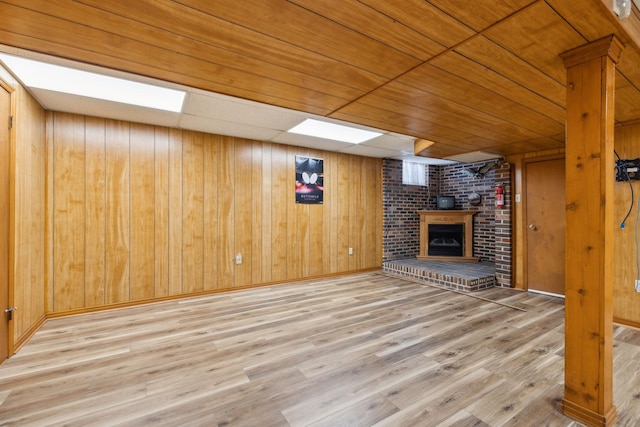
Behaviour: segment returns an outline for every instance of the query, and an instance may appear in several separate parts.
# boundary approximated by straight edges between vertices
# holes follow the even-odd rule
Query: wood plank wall
[[[616,223],[614,229],[614,294],[613,298],[614,310],[614,318],[616,322],[631,326],[640,327],[640,293],[635,292],[634,283],[637,276],[635,240],[636,216],[638,212],[640,192],[640,181],[633,181],[633,185],[635,198],[634,207],[623,229],[619,225],[629,209],[631,201],[631,192],[627,183],[614,183],[615,205],[614,219]],[[523,221],[524,215],[522,203],[514,203],[513,219],[514,229],[514,271],[513,282],[516,288],[526,289],[524,274],[524,235],[526,231],[526,225]],[[617,127],[615,133],[615,149],[622,158],[633,159],[640,157],[640,124]],[[513,164],[514,174],[514,193],[522,193],[524,176],[523,172],[525,163],[534,159],[564,155],[563,150],[548,150],[539,152],[509,156],[509,161]]]
[[[636,223],[639,214],[638,210],[640,199],[640,181],[632,181],[635,199],[633,208],[625,224],[624,230],[619,226],[629,209],[631,201],[631,192],[627,182],[618,182],[614,183],[615,204],[614,209],[614,264],[614,321],[640,328],[640,293],[635,292],[634,285],[636,279],[640,278],[636,263],[640,261],[636,249],[636,229],[640,226],[640,222]],[[635,159],[640,157],[640,125],[630,125],[617,128],[615,132],[615,149],[622,159]]]
[[[380,267],[382,256],[382,160],[196,132],[60,113],[47,113],[47,140],[49,152],[51,246],[50,275],[47,309],[49,313],[66,313],[125,303],[206,292]],[[295,204],[295,155],[307,155],[323,158],[325,175],[324,205]],[[235,265],[235,256],[242,254],[242,264]]]
[[[4,68],[0,66],[0,78],[13,89],[14,105],[14,124],[12,137],[13,165],[14,174],[12,178],[12,220],[13,242],[11,253],[12,262],[10,274],[13,280],[12,304],[19,308],[14,314],[11,349],[15,351],[20,348],[45,320],[45,268],[44,264],[45,252],[45,163],[46,154],[45,145],[45,111],[35,100]]]

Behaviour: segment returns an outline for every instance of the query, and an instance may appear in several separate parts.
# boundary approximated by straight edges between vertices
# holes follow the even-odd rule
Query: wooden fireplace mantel
[[[477,262],[478,258],[473,256],[473,217],[478,211],[458,210],[426,210],[418,212],[420,216],[420,243],[419,254],[416,258],[419,260],[436,260],[468,262]],[[428,224],[460,224],[464,224],[464,235],[463,256],[428,256],[428,243],[429,242],[428,229]]]

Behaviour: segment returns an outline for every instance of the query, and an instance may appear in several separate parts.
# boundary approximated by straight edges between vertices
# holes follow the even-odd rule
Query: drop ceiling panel
[[[400,135],[388,134],[383,134],[383,135],[368,141],[362,143],[359,145],[374,147],[390,149],[390,148],[402,152],[413,153],[414,145],[414,138],[409,137]]]
[[[201,117],[183,114],[178,125],[182,128],[194,130],[207,133],[233,136],[250,139],[259,140],[268,140],[278,135],[281,131],[239,123],[231,122],[204,117]]]
[[[343,149],[338,150],[339,152],[363,156],[384,158],[387,157],[392,157],[397,154],[395,151],[387,149],[367,146],[358,144],[356,145],[352,145]]]
[[[48,110],[72,113],[118,120],[122,120],[171,127],[177,127],[180,119],[180,114],[154,109],[140,107],[108,101],[56,92],[35,88],[30,88],[31,92],[41,105]]]
[[[186,114],[206,118],[213,118],[224,121],[250,125],[256,127],[262,127],[267,129],[282,130],[287,130],[304,120],[309,114],[302,113],[257,103],[239,100],[226,96],[214,95],[206,95],[190,92],[187,97],[183,111]]]
[[[271,141],[284,144],[313,148],[330,151],[338,151],[354,144],[337,141],[297,134],[283,132],[271,139]]]

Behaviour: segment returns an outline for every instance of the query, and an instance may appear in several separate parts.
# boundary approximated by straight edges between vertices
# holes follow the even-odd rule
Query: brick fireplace
[[[510,163],[504,163],[481,178],[470,177],[463,173],[463,169],[483,167],[486,162],[466,163],[458,163],[444,166],[430,165],[428,169],[428,186],[402,185],[402,160],[384,159],[383,164],[383,265],[396,260],[416,261],[421,264],[415,257],[419,254],[420,224],[418,210],[435,210],[437,193],[456,196],[455,210],[471,209],[466,196],[471,192],[476,192],[482,196],[481,205],[472,207],[477,213],[473,218],[473,254],[482,262],[476,263],[461,263],[460,268],[468,268],[472,264],[495,263],[496,286],[512,286],[512,240],[511,233],[512,193],[512,172]],[[494,189],[500,183],[506,190],[505,200],[506,204],[505,209],[495,209]]]

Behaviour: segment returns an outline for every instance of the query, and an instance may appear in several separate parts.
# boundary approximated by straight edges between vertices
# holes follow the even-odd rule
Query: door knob
[[[534,231],[538,228],[533,224],[530,224],[528,227],[530,230]]]

